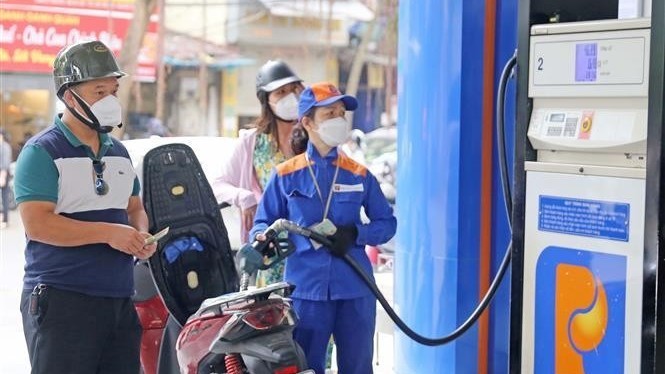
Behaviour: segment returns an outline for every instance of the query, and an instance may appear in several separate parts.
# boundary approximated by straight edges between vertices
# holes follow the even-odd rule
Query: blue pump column
[[[490,373],[508,373],[509,358],[510,310],[510,294],[511,266],[491,305],[490,312],[490,331],[488,357]],[[515,52],[517,44],[517,0],[502,0],[497,2],[496,43],[495,76],[496,88],[504,66]],[[505,253],[505,249],[510,241],[511,234],[502,194],[501,179],[497,153],[495,148],[494,158],[493,177],[492,248],[491,274],[495,274]],[[516,93],[516,79],[510,79],[507,88],[505,110],[505,132],[507,140],[508,170],[512,187],[513,176],[514,148]],[[493,140],[496,144],[496,132]]]
[[[434,338],[449,334],[468,317],[479,301],[479,248],[481,200],[481,170],[483,41],[485,0],[420,0],[400,2],[399,17],[398,87],[398,187],[397,211],[398,225],[395,276],[395,307],[407,324],[420,334]],[[457,341],[441,347],[426,347],[413,341],[399,331],[395,334],[395,373],[478,373],[478,330],[476,325]],[[497,321],[495,316],[490,324],[489,372],[506,372],[508,365],[494,366],[493,359],[505,364],[509,336],[495,336],[496,328],[507,334],[507,321]],[[491,266],[493,275],[505,249],[500,243],[509,235],[505,234],[493,242]],[[506,292],[491,305],[507,315],[508,301]],[[493,211],[503,207],[499,183],[493,189]],[[507,55],[502,49],[497,49],[497,57]],[[506,230],[505,221],[496,230]]]

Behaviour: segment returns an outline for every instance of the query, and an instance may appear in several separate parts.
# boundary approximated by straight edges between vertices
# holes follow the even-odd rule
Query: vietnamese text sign
[[[42,1],[12,0],[12,2],[4,2],[0,11],[0,72],[11,72],[51,73],[53,60],[62,47],[81,40],[101,40],[117,55],[122,49],[122,43],[132,18],[133,3],[125,1],[107,2],[96,1],[74,2],[63,0]],[[134,78],[138,80],[154,80],[156,69],[157,33],[157,22],[153,16],[149,25],[138,60],[138,66]]]
[[[539,215],[538,230],[545,231],[622,241],[628,241],[629,233],[629,219],[630,205],[626,203],[600,201],[540,195],[539,200]]]

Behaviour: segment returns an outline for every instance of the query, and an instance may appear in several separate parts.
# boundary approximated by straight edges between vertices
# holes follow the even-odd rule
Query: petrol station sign
[[[69,44],[83,40],[99,40],[106,44],[117,56],[123,48],[123,41],[127,33],[133,14],[134,0],[94,0],[82,1],[60,0],[9,0],[4,2],[0,11],[0,72],[51,73],[53,60],[60,49]],[[139,55],[137,70],[134,75],[134,80],[145,81],[154,81],[156,73],[157,49],[157,37],[158,21],[154,14],[150,20]]]

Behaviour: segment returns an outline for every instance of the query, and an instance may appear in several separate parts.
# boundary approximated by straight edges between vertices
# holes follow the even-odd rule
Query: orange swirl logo
[[[536,280],[534,334],[534,374],[621,374],[625,373],[626,341],[626,288],[627,256],[568,248],[549,246],[539,255],[536,271]]]
[[[570,374],[585,373],[583,354],[597,349],[605,336],[608,323],[608,305],[606,291],[601,281],[586,267],[561,263],[556,267],[556,284],[555,301],[556,305],[555,330],[555,373],[563,373]]]

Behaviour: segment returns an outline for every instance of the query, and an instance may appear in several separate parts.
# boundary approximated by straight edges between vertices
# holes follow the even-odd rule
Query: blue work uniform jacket
[[[371,265],[364,249],[365,244],[376,245],[387,242],[396,232],[396,221],[392,209],[386,200],[375,177],[364,167],[334,148],[323,158],[310,142],[306,152],[278,165],[266,187],[255,216],[254,226],[250,232],[251,239],[279,218],[285,218],[302,226],[309,227],[322,221],[325,204],[331,188],[334,190],[327,218],[337,227],[355,225],[358,231],[357,240],[348,253],[362,266],[369,277],[373,278]],[[310,300],[330,300],[347,299],[368,296],[371,292],[354,271],[344,260],[332,255],[326,247],[315,248],[309,239],[299,235],[289,234],[297,250],[287,260],[284,279],[297,287],[291,297]],[[307,164],[310,164],[321,191],[320,197]],[[364,207],[369,223],[361,222],[361,207]],[[337,164],[339,168],[334,186],[333,181]]]

